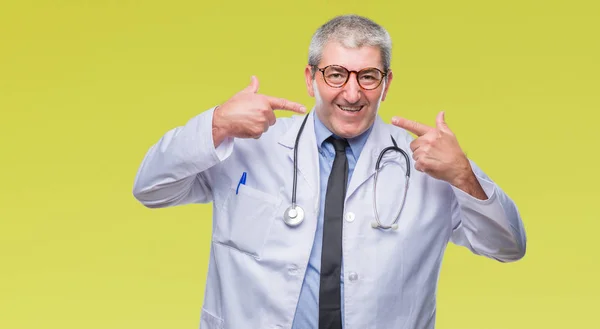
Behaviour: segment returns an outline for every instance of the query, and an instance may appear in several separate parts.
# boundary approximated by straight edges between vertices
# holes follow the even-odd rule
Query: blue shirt
[[[319,300],[320,273],[324,212],[324,205],[326,194],[327,185],[335,154],[335,151],[332,144],[324,141],[333,134],[319,119],[315,112],[314,119],[315,131],[318,151],[319,155],[320,189],[320,206],[318,221],[312,249],[300,294],[292,329],[297,329],[318,328]],[[348,182],[350,181],[354,169],[360,154],[371,131],[372,125],[367,131],[356,137],[348,140],[349,145],[346,149],[346,154],[348,161]],[[341,282],[341,292],[342,300],[344,292],[343,287],[343,265],[342,263]],[[342,302],[342,314],[344,306]]]

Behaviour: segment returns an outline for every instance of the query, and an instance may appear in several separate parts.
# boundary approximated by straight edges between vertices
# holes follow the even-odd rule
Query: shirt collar
[[[360,135],[353,138],[347,139],[351,149],[352,153],[357,160],[362,150],[373,127],[372,124],[367,130]],[[332,135],[334,135],[321,121],[316,113],[314,115],[314,122],[315,130],[317,145],[320,149],[322,147],[325,140]]]

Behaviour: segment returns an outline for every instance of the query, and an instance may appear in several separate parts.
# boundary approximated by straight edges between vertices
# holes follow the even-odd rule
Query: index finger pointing
[[[394,117],[392,120],[392,124],[393,124],[404,129],[409,131],[420,137],[421,136],[432,130],[433,128],[425,125],[418,122],[399,117]]]
[[[287,100],[283,98],[278,98],[270,96],[265,96],[269,104],[273,110],[281,109],[293,111],[299,113],[304,113],[306,112],[306,108],[302,105],[298,103]]]

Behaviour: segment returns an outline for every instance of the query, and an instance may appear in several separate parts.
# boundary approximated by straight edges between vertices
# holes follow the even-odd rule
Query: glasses
[[[326,84],[334,88],[342,88],[349,80],[351,73],[355,73],[357,81],[361,88],[368,90],[376,89],[381,83],[383,79],[387,74],[376,68],[368,67],[370,68],[365,68],[359,71],[351,71],[339,65],[330,65],[323,68],[319,68],[315,66],[323,75],[324,80]]]

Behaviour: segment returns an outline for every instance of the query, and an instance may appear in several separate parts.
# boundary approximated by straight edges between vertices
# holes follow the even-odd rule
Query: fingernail
[[[301,110],[304,114],[306,112],[306,108],[303,106],[301,106],[300,108],[300,112]]]

